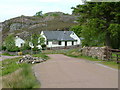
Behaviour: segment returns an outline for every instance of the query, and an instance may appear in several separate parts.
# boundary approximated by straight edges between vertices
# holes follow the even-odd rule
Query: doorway
[[[65,41],[65,46],[67,46],[67,41]]]

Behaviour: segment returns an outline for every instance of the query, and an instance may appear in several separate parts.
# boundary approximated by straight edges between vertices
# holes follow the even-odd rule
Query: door
[[[67,41],[65,41],[65,46],[67,46]]]

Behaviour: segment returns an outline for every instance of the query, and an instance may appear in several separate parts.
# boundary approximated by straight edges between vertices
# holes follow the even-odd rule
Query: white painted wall
[[[74,44],[79,45],[81,44],[81,41],[79,37],[73,32],[70,36],[71,37],[75,39],[76,41],[77,39],[77,43]]]
[[[25,43],[25,41],[17,36],[16,36],[15,40],[15,44],[16,46],[20,47],[22,46],[20,45]]]
[[[63,41],[62,40],[61,45],[57,44],[53,44],[52,41],[48,41],[48,43],[47,47],[61,47],[65,46],[65,41]],[[67,46],[72,46],[72,41],[67,41]],[[76,45],[76,42],[74,40],[74,45]]]
[[[41,35],[45,40],[46,41],[47,41],[47,39],[43,32],[42,30]],[[46,42],[44,43],[46,44]]]
[[[72,41],[67,41],[67,46],[72,46]]]
[[[61,47],[65,46],[65,41],[63,41],[62,40],[61,45],[57,44],[53,44],[52,41],[48,41],[48,43],[47,47]],[[74,45],[80,45],[81,43],[81,41],[79,37],[73,32],[70,36],[71,37],[75,39],[76,40],[78,41],[74,41]],[[44,43],[47,44],[47,39],[42,30],[41,34],[43,38],[44,37],[46,42]],[[72,46],[72,41],[67,41],[67,46]]]

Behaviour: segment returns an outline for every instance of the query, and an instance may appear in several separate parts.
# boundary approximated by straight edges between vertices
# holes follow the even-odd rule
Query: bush
[[[40,49],[39,50],[36,46],[36,48],[31,49],[34,51],[39,51]]]
[[[2,50],[6,51],[4,50],[6,50],[6,46],[2,46]]]
[[[43,51],[44,50],[46,49],[46,45],[44,44],[41,45]]]
[[[16,52],[20,51],[20,48],[16,46],[12,49],[8,49],[8,51],[12,52]]]

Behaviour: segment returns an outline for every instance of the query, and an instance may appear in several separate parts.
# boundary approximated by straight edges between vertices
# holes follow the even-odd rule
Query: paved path
[[[36,64],[33,68],[34,71],[37,78],[41,83],[41,88],[117,88],[118,86],[118,74],[117,70],[116,70],[109,68],[104,67],[101,65],[97,65],[99,64],[89,62],[85,60],[68,57],[60,54],[52,54],[54,55],[49,55],[51,59],[45,62],[38,64]]]

